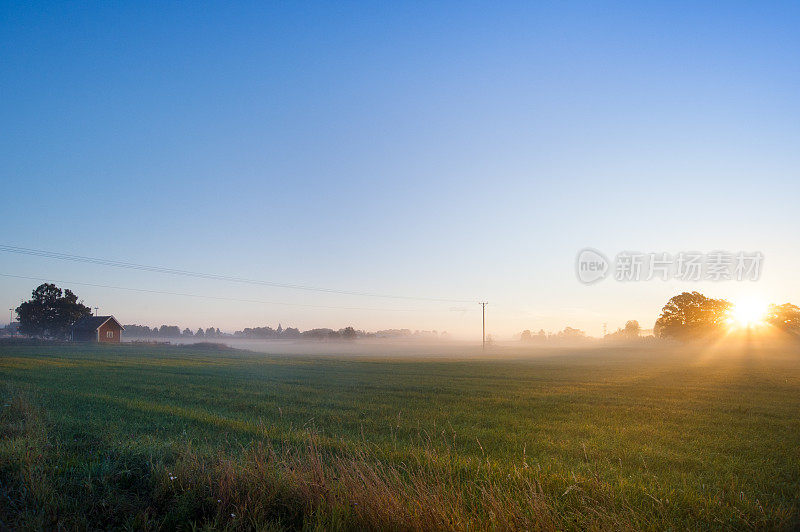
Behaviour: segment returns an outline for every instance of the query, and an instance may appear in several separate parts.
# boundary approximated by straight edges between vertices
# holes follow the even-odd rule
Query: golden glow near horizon
[[[753,297],[734,301],[730,313],[730,322],[733,328],[749,328],[764,325],[766,316],[768,309],[768,305],[763,299]]]

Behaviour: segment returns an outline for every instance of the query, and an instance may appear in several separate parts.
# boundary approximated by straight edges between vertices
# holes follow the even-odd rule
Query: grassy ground
[[[793,529],[800,524],[800,351],[724,348],[713,351],[630,348],[554,351],[497,360],[423,358],[293,357],[184,347],[0,346],[0,528],[207,528],[480,529],[667,529]]]

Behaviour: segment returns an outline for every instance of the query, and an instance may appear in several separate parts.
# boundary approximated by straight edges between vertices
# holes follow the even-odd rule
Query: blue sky
[[[752,291],[775,302],[800,302],[796,203],[800,195],[800,5],[787,3],[402,3],[219,3],[156,4],[4,3],[0,8],[0,175],[3,244],[281,282],[402,295],[490,301],[488,330],[504,337],[526,328],[555,330],[571,324],[596,335],[605,321],[612,329],[633,318],[649,327],[667,298],[684,289],[697,289],[722,298]],[[128,323],[234,328],[262,325],[436,329],[471,338],[480,333],[478,305],[376,299],[224,283],[0,253],[0,274],[288,303],[273,305],[130,292],[65,283],[90,303]],[[765,254],[765,269],[759,283],[604,282],[587,288],[576,281],[573,264],[577,251],[589,245],[611,256],[620,251],[757,250]],[[36,281],[0,276],[0,301],[10,307],[29,294]]]

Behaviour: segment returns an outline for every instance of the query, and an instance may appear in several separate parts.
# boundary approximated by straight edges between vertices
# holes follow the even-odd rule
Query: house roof
[[[109,315],[110,316],[85,316],[77,321],[71,328],[75,331],[95,331],[108,321],[113,320],[120,328],[124,330],[124,328],[113,316]]]

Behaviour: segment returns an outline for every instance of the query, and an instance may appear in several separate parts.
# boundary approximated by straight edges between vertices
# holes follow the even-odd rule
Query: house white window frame
[[[107,331],[106,336],[107,339],[113,339],[114,337],[114,332],[112,331]]]

